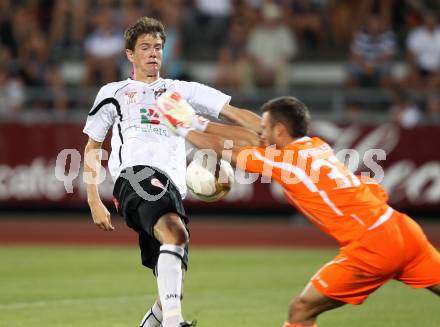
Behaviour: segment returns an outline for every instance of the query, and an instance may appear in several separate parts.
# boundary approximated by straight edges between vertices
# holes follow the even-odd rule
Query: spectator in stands
[[[424,23],[423,25],[412,30],[407,39],[407,60],[410,71],[405,83],[407,87],[422,88],[436,88],[440,87],[440,29],[437,17],[434,12],[429,12],[424,15]]]
[[[329,0],[328,11],[330,18],[330,25],[333,41],[337,47],[346,49],[346,47],[353,35],[353,32],[357,30],[361,27],[362,22],[364,22],[368,13],[368,1],[338,0]]]
[[[167,4],[168,3],[162,0],[149,0],[148,3],[145,8],[146,12],[149,17],[158,17],[162,18],[162,13]]]
[[[231,19],[231,24],[235,20],[239,19],[244,21],[246,26],[249,28],[257,25],[260,21],[260,15],[261,7],[263,0],[242,0],[240,1],[234,1],[233,4]]]
[[[37,13],[34,8],[23,5],[21,6],[17,6],[14,10],[12,19],[14,38],[16,44],[20,43],[27,38],[30,33],[37,30],[41,30],[41,26],[39,22]]]
[[[110,7],[102,7],[94,17],[94,29],[86,38],[85,42],[86,62],[85,84],[91,86],[108,83],[119,79],[122,62],[121,53],[123,53],[124,46],[123,33],[121,28],[116,25],[112,15],[112,11]]]
[[[282,13],[279,7],[274,3],[265,3],[261,8],[261,23],[254,28],[250,33],[247,45],[247,49],[249,70],[249,78],[247,79],[246,88],[250,89],[255,86],[274,87],[279,91],[283,91],[288,87],[289,79],[289,60],[293,58],[297,53],[297,44],[295,36],[283,21]]]
[[[240,18],[235,18],[230,25],[228,34],[225,42],[219,51],[219,55],[217,65],[216,79],[215,84],[218,86],[232,88],[241,89],[243,85],[243,79],[245,74],[246,64],[246,42],[248,34],[248,27],[244,19]]]
[[[389,116],[391,121],[395,122],[405,128],[411,128],[418,124],[422,118],[422,115],[420,110],[416,104],[412,102],[408,94],[402,89],[397,89],[394,91],[393,102],[390,108]]]
[[[5,117],[10,117],[19,112],[23,107],[25,99],[25,92],[22,80],[18,77],[13,76],[11,72],[13,66],[11,58],[11,51],[5,46],[0,46],[0,118]]]
[[[121,4],[119,11],[118,17],[120,17],[119,26],[129,26],[133,24],[141,17],[145,14],[144,1],[140,2],[136,0],[123,0]],[[152,5],[149,1],[148,6]]]
[[[183,18],[182,14],[183,8],[180,0],[168,1],[168,5],[163,8],[162,12],[163,22],[166,27],[166,42],[163,51],[163,58],[162,75],[171,79],[184,79],[184,65],[182,55],[182,22]]]
[[[396,41],[394,33],[390,30],[385,28],[383,21],[379,16],[371,15],[368,19],[365,29],[356,34],[351,46],[351,58],[349,66],[349,77],[346,84],[351,87],[364,86],[381,86],[388,87],[392,85],[391,74],[391,68],[392,60],[396,52]]]
[[[426,111],[425,109],[426,115],[426,122],[439,124],[440,122],[440,94],[433,94],[428,97],[426,105]]]
[[[11,50],[14,55],[16,54],[16,46],[11,18],[11,14],[10,14],[13,10],[12,4],[10,0],[4,0],[0,2],[0,44],[7,46]]]
[[[58,67],[50,56],[50,49],[48,40],[41,31],[35,30],[30,33],[19,49],[19,58],[20,68],[23,74],[27,86],[35,87],[40,89],[34,89],[30,97],[31,105],[44,109],[49,109],[54,108],[57,112],[62,112],[66,111],[68,104],[64,81],[61,77]]]
[[[232,13],[232,0],[217,1],[207,0],[193,0],[188,2],[192,7],[187,9],[185,13],[188,15],[185,22],[184,31],[185,42],[184,43],[184,51],[187,56],[197,60],[209,60],[214,59],[217,54],[220,47],[224,40],[224,35],[228,28],[228,24]]]
[[[288,14],[289,12],[291,17],[289,20],[303,47],[310,50],[316,50],[321,47],[324,40],[324,33],[325,31],[322,16],[323,5],[320,1],[306,0],[289,0]]]
[[[10,48],[6,45],[0,44],[0,62],[2,66],[3,67],[7,67],[12,68],[13,65],[12,60],[12,52]]]
[[[88,6],[88,1],[55,0],[52,11],[52,19],[49,32],[50,36],[50,40],[52,48],[52,52],[56,52],[55,56],[61,57],[72,56],[79,58],[82,53],[82,45],[86,30]]]
[[[24,87],[22,81],[18,78],[12,77],[7,67],[0,67],[0,117],[8,116],[12,116],[22,110],[25,99],[25,92]]]
[[[228,20],[231,14],[232,6],[232,1],[230,0],[215,1],[209,0],[195,0],[196,15],[199,25],[203,27],[203,35],[214,42],[214,44],[219,44],[220,41],[222,41],[224,32],[227,28]]]

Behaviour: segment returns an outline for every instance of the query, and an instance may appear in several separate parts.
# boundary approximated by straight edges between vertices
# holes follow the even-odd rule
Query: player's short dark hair
[[[142,17],[135,23],[127,28],[124,33],[125,44],[125,48],[133,51],[138,37],[144,34],[158,35],[162,40],[162,47],[165,43],[166,37],[165,30],[163,25],[160,21],[150,17]]]
[[[288,132],[291,137],[302,137],[308,134],[310,119],[310,114],[306,105],[297,98],[290,96],[285,96],[273,99],[263,104],[262,111],[270,113],[271,123],[274,124],[279,122],[286,126]]]

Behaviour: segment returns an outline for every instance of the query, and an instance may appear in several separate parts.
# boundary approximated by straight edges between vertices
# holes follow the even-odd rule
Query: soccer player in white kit
[[[141,321],[141,327],[186,327],[195,326],[194,322],[184,322],[181,310],[182,284],[183,271],[188,267],[187,247],[189,239],[186,217],[182,202],[186,194],[185,172],[186,166],[185,138],[174,135],[163,123],[154,105],[156,98],[165,91],[177,91],[193,106],[198,113],[215,117],[221,116],[246,126],[259,128],[259,117],[249,111],[240,109],[229,105],[230,97],[215,89],[198,83],[160,78],[163,46],[166,38],[163,25],[153,18],[143,17],[124,32],[127,59],[133,64],[133,78],[108,84],[102,87],[98,93],[92,109],[89,113],[84,131],[89,137],[85,150],[86,163],[84,168],[85,174],[92,177],[92,181],[87,183],[87,197],[94,223],[100,228],[106,231],[113,231],[110,214],[100,199],[97,183],[101,158],[99,154],[108,130],[112,126],[111,153],[108,164],[115,185],[113,193],[115,205],[130,227],[138,233],[142,260],[142,264],[152,269],[157,279],[159,297]],[[201,130],[215,128],[214,124],[194,120],[194,126]]]

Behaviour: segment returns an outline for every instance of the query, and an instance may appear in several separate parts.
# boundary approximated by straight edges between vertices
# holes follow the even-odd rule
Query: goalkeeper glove
[[[194,110],[191,106],[178,92],[172,91],[168,91],[161,95],[156,101],[155,106],[164,118],[163,121],[171,131],[178,135],[183,136],[187,134],[190,130],[195,129],[199,131],[205,131],[208,125],[209,121],[203,117],[195,114]]]
[[[191,125],[195,112],[191,106],[178,92],[172,91],[167,91],[157,98],[155,105],[162,114],[165,117],[171,122],[175,121],[179,121],[189,125]],[[173,123],[174,127],[176,125]]]

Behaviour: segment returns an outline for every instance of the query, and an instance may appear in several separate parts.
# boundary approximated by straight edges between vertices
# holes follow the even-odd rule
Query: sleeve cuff
[[[85,129],[84,128],[83,133],[87,135],[92,139],[97,142],[103,143],[102,142],[104,141],[105,137],[106,136],[100,136],[96,134],[93,131]]]
[[[219,118],[221,112],[224,106],[230,103],[231,97],[232,96],[227,95],[221,103],[219,101],[219,106],[217,112],[216,111],[214,115],[211,115],[215,118]]]

